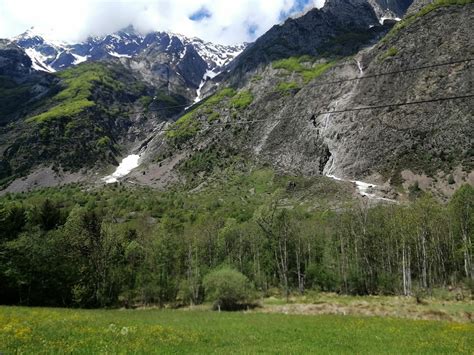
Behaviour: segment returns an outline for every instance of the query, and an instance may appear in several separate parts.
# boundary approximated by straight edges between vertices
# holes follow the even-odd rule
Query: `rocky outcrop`
[[[244,110],[237,110],[231,102],[213,108],[213,116],[228,124],[211,127],[205,108],[196,118],[202,122],[202,131],[189,142],[186,149],[204,151],[237,152],[265,164],[270,164],[285,172],[312,176],[322,174],[349,180],[362,180],[380,184],[388,183],[399,186],[403,183],[402,171],[408,170],[446,180],[451,172],[462,167],[468,176],[473,167],[473,153],[472,149],[474,100],[463,96],[473,94],[472,55],[474,51],[470,30],[474,25],[474,4],[445,6],[411,19],[391,31],[389,35],[352,56],[340,59],[328,70],[308,83],[303,79],[301,73],[264,63],[272,59],[284,55],[285,51],[273,51],[275,57],[263,54],[270,48],[282,48],[270,40],[266,43],[257,43],[246,51],[220,85],[234,85],[253,95],[253,102]],[[271,31],[268,38],[278,38],[273,32],[290,35],[304,32],[306,21],[312,18],[317,25],[328,9],[301,18],[301,26],[297,19]],[[325,42],[319,37],[313,41],[307,35],[305,43],[313,43],[314,61],[300,63],[302,67],[313,68],[335,58],[321,54],[318,45]],[[299,54],[291,50],[291,55]]]
[[[407,10],[411,4],[413,0],[369,0],[369,2],[372,6],[379,19],[382,20],[385,18],[400,18],[404,16]]]
[[[316,56],[327,55],[348,55],[354,52],[367,42],[367,37],[373,37],[379,28],[379,21],[372,7],[364,0],[329,0],[321,10],[313,9],[301,17],[294,19],[288,19],[283,25],[276,25],[245,50],[229,67],[229,73],[219,79],[234,82],[242,81],[242,76],[246,73],[251,73],[258,67],[279,59],[304,55]]]
[[[7,40],[0,40],[0,75],[4,76],[8,76],[17,80],[21,81],[24,76],[30,74],[31,70],[31,60],[19,47]]]

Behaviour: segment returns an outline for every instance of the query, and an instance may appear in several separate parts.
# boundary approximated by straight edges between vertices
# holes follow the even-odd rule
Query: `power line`
[[[470,94],[466,95],[462,95],[449,97],[445,97],[415,101],[409,101],[407,102],[368,106],[329,111],[322,111],[312,114],[312,117],[316,117],[328,114],[339,114],[349,112],[357,112],[361,111],[386,108],[407,106],[448,101],[468,99],[474,97],[474,94]],[[208,124],[210,125],[204,129],[207,130],[216,127],[224,126],[241,125],[271,121],[272,122],[278,122],[294,118],[301,118],[303,115],[296,115],[292,116],[286,116],[276,119],[271,120],[267,119],[234,121],[230,122],[219,122]],[[151,133],[171,132],[175,132],[179,130],[179,128],[163,128],[161,129],[156,129]],[[82,137],[66,137],[65,140],[76,140],[81,141]],[[176,122],[172,122],[172,124],[176,124]],[[198,124],[203,123],[198,121]],[[25,132],[26,128],[24,128]]]
[[[345,110],[322,111],[312,114],[316,117],[327,114],[339,114],[349,112],[354,112],[368,110],[385,108],[394,107],[398,107],[431,103],[456,100],[461,100],[470,98],[474,97],[474,94],[467,94],[469,95],[464,95],[423,100],[389,104],[368,106],[344,109]],[[267,122],[271,120],[267,119],[260,119],[258,120],[237,121],[229,122],[221,122],[209,124],[209,128],[218,126],[241,125],[250,124],[252,123]],[[277,122],[287,120],[291,118],[300,118],[302,115],[297,115],[293,116],[287,116],[276,119],[270,121],[272,122]],[[173,132],[178,130],[180,128],[168,128],[164,129],[156,130],[153,132]]]
[[[427,103],[436,102],[465,99],[469,98],[474,97],[474,94],[467,95],[449,97],[432,99],[416,101],[397,103],[382,105],[367,106],[363,107],[352,108],[341,110],[336,110],[323,112],[319,112],[316,116],[319,116],[325,114],[341,113],[359,111],[369,110],[382,108],[397,107],[405,106],[422,104]]]
[[[470,58],[472,59],[467,59],[455,61],[440,63],[428,65],[417,67],[408,68],[403,70],[392,71],[390,72],[378,73],[356,77],[351,78],[332,81],[320,83],[315,83],[310,85],[311,87],[343,83],[343,82],[347,82],[367,79],[372,78],[403,73],[407,72],[411,72],[421,70],[428,69],[445,66],[458,64],[470,62],[474,60],[474,59]]]
[[[474,59],[470,58],[469,59],[465,59],[422,66],[409,68],[402,70],[380,73],[358,77],[351,78],[328,82],[316,83],[309,85],[313,87],[318,85],[322,86],[371,78],[408,72],[433,68],[469,62],[473,61]],[[369,106],[330,111],[321,111],[313,115],[316,117],[325,114],[334,114],[367,110],[383,108],[404,106],[452,100],[465,99],[473,97],[470,93],[469,95],[449,97],[401,103],[387,104],[383,105]],[[224,123],[215,123],[209,126],[211,127],[218,126],[226,126],[230,124],[247,124],[267,121],[267,119],[263,119],[261,120],[239,121]],[[167,110],[173,108],[181,108],[185,107],[189,108],[195,105],[201,105],[197,103],[191,106],[187,105],[182,105],[170,106],[156,109],[150,111]],[[176,129],[159,130],[155,130],[155,132],[170,131],[176,131]],[[75,139],[75,137],[68,137],[68,139]],[[293,118],[288,116],[284,119]],[[283,119],[273,120],[277,121],[284,120]],[[28,129],[24,128],[25,132]],[[19,132],[23,131],[21,128]]]
[[[313,87],[320,86],[337,84],[341,83],[374,78],[378,77],[398,74],[402,73],[428,69],[470,62],[474,61],[474,58],[469,58],[460,60],[433,64],[416,67],[409,68],[401,70],[386,72],[382,73],[378,73],[345,79],[338,80],[325,82],[317,82],[307,86]],[[203,100],[202,101],[195,103],[191,105],[181,105],[162,107],[155,109],[149,110],[153,112],[166,110],[174,108],[190,108],[196,105],[199,105]]]

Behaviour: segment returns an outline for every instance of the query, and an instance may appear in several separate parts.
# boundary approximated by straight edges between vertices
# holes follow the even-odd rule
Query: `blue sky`
[[[321,7],[325,0],[172,0],[13,0],[0,0],[0,38],[8,38],[19,34],[33,26],[40,33],[51,39],[66,41],[80,41],[90,35],[100,35],[114,32],[131,24],[143,33],[155,30],[169,31],[197,37],[218,43],[228,44],[253,41],[275,24],[281,22],[290,16],[314,6]]]

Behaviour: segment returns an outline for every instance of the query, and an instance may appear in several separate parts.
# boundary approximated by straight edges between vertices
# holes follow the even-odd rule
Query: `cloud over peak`
[[[137,30],[143,33],[154,31],[169,31],[218,43],[228,44],[253,41],[275,24],[296,13],[313,6],[320,7],[324,4],[324,0],[235,0],[231,1],[209,0],[68,0],[0,0],[0,38],[12,37],[33,26],[54,40],[75,41],[83,40],[90,35],[102,35],[114,32],[129,25],[133,25]]]

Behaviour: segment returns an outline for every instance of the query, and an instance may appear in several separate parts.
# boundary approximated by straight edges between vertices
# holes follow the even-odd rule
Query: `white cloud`
[[[202,38],[206,40],[222,43],[233,43],[247,41],[252,41],[276,23],[280,22],[282,14],[287,14],[296,7],[314,6],[321,7],[325,0],[155,0],[10,0],[0,0],[0,37],[12,37],[33,26],[54,40],[77,41],[85,39],[89,35],[99,35],[113,32],[130,24],[142,32],[148,32],[154,30],[164,30]],[[188,17],[204,8],[213,16],[194,21]],[[250,27],[253,31],[249,32]]]

